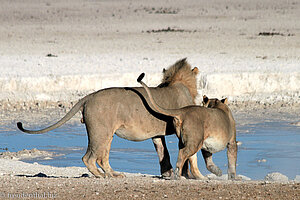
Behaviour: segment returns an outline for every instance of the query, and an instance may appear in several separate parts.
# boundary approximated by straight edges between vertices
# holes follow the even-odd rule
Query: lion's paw
[[[116,172],[112,172],[110,173],[105,173],[105,178],[122,178],[127,177],[122,173]]]
[[[162,174],[162,178],[166,178],[167,179],[173,176],[174,175],[174,171],[175,170],[171,169],[163,173]]]

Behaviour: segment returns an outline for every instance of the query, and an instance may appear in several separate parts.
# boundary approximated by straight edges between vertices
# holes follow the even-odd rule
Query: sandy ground
[[[217,97],[228,96],[232,107],[235,113],[248,114],[253,110],[261,110],[260,118],[271,109],[275,112],[283,113],[287,112],[295,116],[295,125],[299,124],[300,58],[300,1],[272,0],[261,1],[257,0],[251,1],[236,0],[229,2],[218,0],[164,1],[89,1],[77,0],[55,1],[38,0],[20,1],[2,0],[0,7],[0,124],[9,130],[18,118],[26,116],[27,112],[44,117],[36,123],[30,116],[25,122],[35,124],[60,116],[80,98],[90,92],[107,87],[120,86],[136,86],[136,78],[142,71],[147,73],[145,81],[150,85],[156,85],[160,82],[162,68],[167,67],[180,58],[187,57],[189,62],[200,69],[198,80],[199,97],[204,94]],[[172,181],[136,174],[123,179],[98,179],[91,177],[79,177],[86,173],[86,169],[62,169],[50,168],[51,173],[46,170],[46,177],[31,177],[48,167],[36,165],[28,165],[18,161],[0,159],[0,199],[19,198],[95,199],[215,199],[300,199],[300,181],[281,182],[267,181],[220,181],[216,180],[204,181],[188,180]],[[65,177],[67,171],[75,176]],[[81,119],[79,114],[73,120]]]
[[[300,199],[300,183],[271,183],[263,181],[245,182],[238,182],[202,181],[188,180],[172,181],[149,177],[132,177],[124,179],[112,179],[80,178],[59,178],[19,177],[3,177],[0,184],[2,188],[7,188],[0,191],[0,195],[7,199],[10,197],[33,199],[34,196],[39,197],[63,199]]]
[[[76,167],[59,168],[50,166],[45,166],[34,163],[30,164],[19,161],[15,161],[7,159],[0,159],[1,167],[0,186],[0,199],[7,199],[11,198],[32,199],[38,198],[57,199],[131,199],[217,199],[300,199],[300,175],[293,181],[282,180],[281,174],[270,174],[268,179],[260,181],[252,181],[243,176],[243,181],[218,180],[213,176],[207,176],[210,180],[194,180],[190,179],[174,180],[166,180],[156,176],[125,173],[126,178],[117,178],[99,179],[95,178],[88,172],[86,168]]]

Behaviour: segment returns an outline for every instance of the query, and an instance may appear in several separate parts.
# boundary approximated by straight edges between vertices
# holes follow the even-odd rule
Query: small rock
[[[32,177],[47,177],[47,175],[43,173],[39,173],[37,174],[36,174]]]
[[[295,179],[293,180],[296,182],[300,182],[300,175],[296,175]]]
[[[81,177],[90,177],[89,174],[85,173],[84,175],[83,173]]]
[[[288,177],[278,172],[273,172],[275,173],[270,173],[266,175],[264,180],[269,181],[285,182],[289,181],[288,180]]]
[[[45,56],[47,57],[58,57],[58,56],[50,53]]]
[[[300,120],[299,122],[294,122],[290,124],[297,126],[300,126]]]
[[[243,175],[237,175],[238,178],[241,178],[241,180],[246,181],[250,181],[252,179],[248,177]]]
[[[205,176],[210,180],[218,180],[227,181],[228,179],[228,174],[223,174],[223,175],[219,177],[214,174],[209,174]],[[237,179],[240,180],[248,181],[252,179],[243,175],[237,175]]]
[[[257,160],[257,162],[260,162],[258,163],[262,162],[266,162],[268,160],[264,159],[260,159],[262,160]]]

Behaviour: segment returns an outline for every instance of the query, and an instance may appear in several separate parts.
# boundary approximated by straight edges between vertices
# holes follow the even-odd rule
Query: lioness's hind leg
[[[188,158],[189,158],[197,152],[201,147],[197,147],[199,146],[196,144],[190,144],[190,146],[187,142],[184,148],[179,149],[177,162],[176,164],[176,168],[174,174],[174,179],[180,179],[180,177],[182,173],[182,169],[184,164]],[[201,145],[202,147],[202,144]]]
[[[96,158],[90,150],[89,147],[86,153],[83,157],[82,160],[88,169],[95,177],[99,178],[104,177],[104,173],[101,173],[97,167],[96,164]]]
[[[228,179],[234,179],[238,178],[236,176],[236,169],[237,153],[237,145],[236,141],[231,141],[233,142],[228,143],[227,148],[228,166]]]
[[[218,176],[221,176],[222,174],[222,172],[220,168],[216,165],[214,163],[212,159],[212,153],[209,152],[203,149],[201,149],[202,154],[206,164],[207,169],[212,173]]]
[[[186,160],[183,165],[181,174],[180,175],[187,178],[193,178],[193,176],[190,172],[189,169],[189,162],[190,161]],[[184,148],[184,145],[181,140],[179,140],[178,147],[179,149]]]
[[[204,180],[202,179],[207,179],[206,177],[202,175],[198,167],[197,160],[197,153],[196,153],[189,158],[191,172],[195,179]]]

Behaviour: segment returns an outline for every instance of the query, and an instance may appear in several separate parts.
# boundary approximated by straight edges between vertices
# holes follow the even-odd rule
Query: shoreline
[[[57,156],[50,152],[45,151],[41,151],[37,149],[28,150],[24,149],[24,150],[17,152],[11,152],[7,151],[4,154],[0,153],[0,161],[1,165],[0,170],[1,170],[0,177],[26,177],[30,178],[33,177],[56,178],[82,178],[87,177],[92,178],[96,178],[90,173],[86,167],[69,166],[67,167],[57,167],[49,165],[45,165],[34,162],[32,163],[26,162],[26,159],[42,158],[47,159],[52,159],[51,156]],[[207,180],[203,180],[187,179],[182,176],[181,180],[187,180],[207,182],[212,182],[217,181],[226,183],[231,182],[250,182],[262,182],[264,181],[268,183],[300,183],[300,175],[290,178],[278,172],[273,172],[264,175],[266,176],[262,179],[250,179],[252,178],[241,174],[236,175],[241,179],[239,180],[228,180],[228,175],[224,174],[219,177],[213,174],[208,174],[204,176],[208,179]],[[160,175],[146,174],[138,173],[120,172],[125,174],[125,178],[136,177],[149,177],[161,179]],[[98,178],[101,179],[120,179],[118,178]],[[10,168],[7,166],[15,166]],[[37,153],[30,153],[32,152],[39,152]],[[24,152],[27,152],[26,156]],[[98,170],[102,171],[101,169]]]

